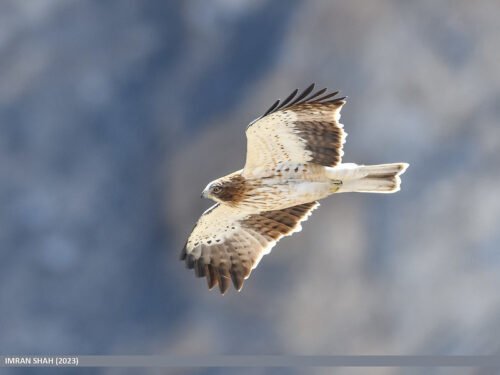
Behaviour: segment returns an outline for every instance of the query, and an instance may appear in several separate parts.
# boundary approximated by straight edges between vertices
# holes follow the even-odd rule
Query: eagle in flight
[[[342,125],[339,121],[341,108],[346,102],[345,97],[336,97],[338,92],[329,93],[324,89],[315,92],[313,84],[299,94],[298,90],[293,91],[284,101],[277,100],[263,115],[249,124],[246,130],[247,152],[244,168],[209,183],[203,191],[202,196],[213,200],[217,203],[203,213],[191,233],[181,253],[180,259],[199,277],[206,277],[209,290],[217,284],[222,294],[226,292],[231,282],[239,292],[251,272],[283,236],[288,236],[301,230],[301,222],[306,220],[319,205],[319,200],[335,193],[349,192],[392,193],[400,189],[400,176],[408,166],[405,162],[367,166],[341,162],[346,135]]]

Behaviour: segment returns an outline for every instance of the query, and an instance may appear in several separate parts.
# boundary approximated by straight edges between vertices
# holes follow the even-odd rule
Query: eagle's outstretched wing
[[[195,270],[195,274],[199,277],[206,277],[210,289],[218,283],[221,294],[227,290],[231,279],[235,288],[240,291],[244,281],[258,264],[263,255],[268,254],[277,241],[284,236],[290,235],[301,230],[300,222],[306,220],[312,211],[320,205],[316,201],[280,210],[262,212],[258,214],[250,214],[236,208],[218,204],[214,205],[203,214],[195,226],[181,254],[181,260],[185,260],[187,267]]]
[[[247,155],[243,175],[250,175],[257,170],[274,171],[280,166],[287,163],[302,164],[312,163],[327,166],[334,166],[340,163],[343,152],[342,148],[347,134],[343,130],[343,125],[339,123],[341,109],[345,102],[345,97],[335,98],[338,92],[328,93],[323,89],[313,93],[314,83],[300,94],[297,89],[282,102],[276,101],[263,116],[252,122],[247,128]]]

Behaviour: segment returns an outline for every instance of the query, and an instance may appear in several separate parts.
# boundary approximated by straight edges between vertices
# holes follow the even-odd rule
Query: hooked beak
[[[206,194],[206,190],[203,190],[200,197],[201,199],[206,198],[207,198]]]

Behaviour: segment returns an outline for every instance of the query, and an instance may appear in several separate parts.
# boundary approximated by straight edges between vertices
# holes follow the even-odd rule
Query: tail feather
[[[342,180],[342,185],[337,192],[357,192],[380,193],[393,193],[399,191],[401,183],[400,175],[405,172],[409,165],[406,163],[394,163],[390,164],[383,164],[377,165],[361,166],[350,164],[343,169],[341,168],[332,174],[332,178],[336,178]]]

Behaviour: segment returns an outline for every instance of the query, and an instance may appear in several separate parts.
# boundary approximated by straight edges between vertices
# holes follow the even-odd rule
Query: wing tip
[[[180,261],[184,261],[186,259],[187,255],[187,242],[182,249],[180,254],[179,259]]]
[[[328,92],[327,88],[324,88],[313,93],[316,84],[313,82],[297,96],[299,89],[296,89],[282,101],[278,99],[259,117],[248,124],[247,129],[260,119],[275,112],[293,107],[298,105],[307,104],[339,104],[340,107],[344,105],[348,96],[344,96],[339,98],[333,98],[340,93],[340,91]]]
[[[191,269],[193,269],[195,265],[196,261],[194,255],[190,254],[188,254],[185,259],[185,262],[186,268]]]
[[[214,287],[217,283],[217,279],[214,268],[213,267],[211,264],[206,264],[205,267],[205,272],[207,281],[207,285],[209,290],[213,289]]]
[[[231,279],[234,287],[239,293],[243,287],[244,279],[240,274],[236,272],[232,272],[231,275]]]
[[[218,282],[220,292],[223,296],[226,293],[229,288],[229,282],[225,276],[222,276]]]

